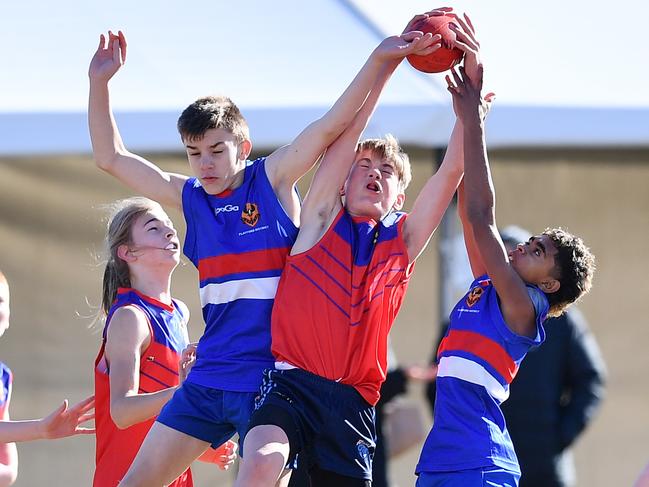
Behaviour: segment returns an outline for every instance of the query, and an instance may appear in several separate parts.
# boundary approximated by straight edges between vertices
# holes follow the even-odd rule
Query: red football
[[[414,68],[427,73],[436,73],[445,71],[451,68],[457,64],[462,60],[464,54],[462,50],[452,47],[456,37],[454,32],[449,28],[449,24],[455,20],[452,16],[445,15],[441,16],[433,16],[420,20],[413,26],[412,30],[417,30],[426,33],[441,34],[442,38],[441,43],[443,46],[431,54],[423,56],[411,54],[407,58],[409,62]]]

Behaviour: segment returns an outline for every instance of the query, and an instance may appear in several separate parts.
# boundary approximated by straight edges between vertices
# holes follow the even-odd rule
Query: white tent
[[[198,96],[217,92],[229,95],[242,109],[251,126],[252,138],[257,148],[271,148],[290,141],[306,124],[323,113],[344,89],[384,33],[397,33],[413,13],[429,6],[419,2],[395,2],[367,0],[247,1],[198,0],[182,6],[179,2],[143,0],[135,3],[123,0],[106,3],[78,0],[51,2],[28,0],[6,4],[0,21],[0,42],[6,47],[0,81],[0,154],[83,152],[90,151],[85,112],[87,95],[86,70],[101,31],[123,28],[129,39],[128,62],[111,84],[113,102],[124,141],[132,150],[181,150],[174,124],[181,110]],[[572,103],[545,101],[537,87],[529,86],[528,97],[509,98],[501,91],[489,123],[489,146],[552,145],[647,145],[649,141],[649,95],[620,103],[606,101],[591,107],[575,97]],[[370,134],[395,133],[405,145],[436,147],[445,145],[454,117],[441,75],[425,76],[404,63],[392,79],[369,129]],[[484,36],[483,45],[498,45],[497,36],[512,18],[499,22],[500,14],[488,17],[483,6],[476,5],[476,22]],[[494,60],[492,72],[526,68],[523,62],[511,63],[484,49]],[[519,39],[539,50],[540,38]],[[640,94],[640,85],[629,80],[626,85]],[[533,14],[540,25],[545,24],[538,11]],[[550,76],[540,68],[534,77]],[[619,74],[608,74],[613,83]],[[577,59],[572,70],[579,74]],[[640,43],[628,49],[644,49]],[[532,37],[537,31],[527,28]]]

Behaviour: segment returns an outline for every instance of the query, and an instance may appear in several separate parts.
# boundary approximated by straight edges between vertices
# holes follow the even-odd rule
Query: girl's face
[[[178,236],[172,222],[162,208],[154,207],[136,219],[131,230],[132,244],[123,246],[128,258],[124,259],[131,264],[137,262],[141,264],[151,264],[158,265],[167,263],[174,268],[178,264],[180,257],[180,248]]]
[[[0,338],[9,327],[10,309],[10,296],[8,284],[4,279],[0,279]]]

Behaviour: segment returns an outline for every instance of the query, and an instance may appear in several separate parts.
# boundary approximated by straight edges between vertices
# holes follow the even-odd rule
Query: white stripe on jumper
[[[209,304],[223,304],[231,302],[238,299],[274,299],[279,281],[279,276],[273,277],[246,279],[229,281],[224,283],[214,283],[208,284],[200,289],[200,300],[203,307]]]
[[[454,356],[442,357],[439,363],[437,377],[454,377],[478,385],[483,386],[492,397],[501,402],[505,401],[509,395],[509,389],[502,386],[500,382],[493,377],[487,370],[478,363],[461,357]]]

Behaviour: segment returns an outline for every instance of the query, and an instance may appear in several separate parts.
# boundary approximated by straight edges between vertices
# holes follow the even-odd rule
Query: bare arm
[[[458,119],[453,129],[444,159],[436,174],[431,177],[419,194],[414,204],[409,218],[404,225],[404,237],[409,253],[410,262],[414,261],[425,248],[439,225],[456,189],[462,179],[464,168],[463,127]],[[430,13],[443,11],[456,19],[456,24],[451,24],[456,34],[455,47],[459,48],[465,53],[464,62],[464,68],[471,77],[476,75],[480,54],[479,49],[480,45],[475,36],[475,32],[470,19],[466,14],[461,17],[452,12],[452,8],[445,8]],[[489,94],[485,99],[482,112],[483,118],[487,113],[494,94]]]
[[[349,125],[366,100],[383,65],[388,61],[399,60],[414,52],[427,53],[440,38],[418,32],[412,32],[396,36],[385,39],[371,54],[359,72],[341,96],[323,117],[313,122],[302,131],[290,145],[280,148],[268,157],[265,165],[271,183],[278,194],[292,191],[293,185],[312,167],[323,152]]]
[[[0,443],[0,487],[4,487],[12,485],[16,480],[18,473],[18,457],[15,443]],[[2,421],[10,421],[9,408],[11,396],[11,391],[10,389],[7,399],[2,417]]]
[[[463,76],[464,70],[460,68],[461,76],[454,72],[454,84],[449,81],[449,90],[453,96],[454,108],[464,127],[465,188],[466,204],[466,216],[486,270],[492,280],[500,299],[502,313],[508,326],[516,333],[528,336],[534,336],[536,331],[534,306],[528,294],[525,283],[511,266],[502,241],[498,232],[495,217],[495,193],[487,156],[484,135],[484,120],[480,113],[482,80],[482,69],[480,66],[475,80]]]
[[[356,147],[359,139],[376,107],[381,93],[390,77],[398,65],[399,61],[386,62],[378,75],[367,99],[347,129],[328,147],[311,183],[310,187],[302,205],[300,231],[292,252],[297,253],[304,251],[312,247],[324,234],[338,212],[342,204],[340,191],[348,175],[355,158]]]
[[[113,420],[118,427],[123,429],[153,417],[157,415],[163,406],[171,397],[177,387],[173,387],[150,393],[138,393],[140,362],[141,355],[149,344],[151,339],[149,327],[143,312],[133,306],[125,306],[117,310],[113,315],[108,330],[105,351],[109,367],[110,393],[110,413]]]
[[[420,192],[404,225],[404,240],[408,249],[409,261],[413,263],[421,253],[428,243],[432,235],[438,226],[462,178],[463,168],[462,151],[460,147],[462,142],[462,126],[456,123],[452,133],[444,159],[439,169],[427,182]]]
[[[89,66],[90,89],[89,96],[88,119],[94,158],[97,166],[110,174],[135,191],[160,203],[180,209],[182,202],[182,188],[188,177],[163,171],[155,165],[143,158],[128,151],[124,146],[111,109],[108,82],[121,67],[126,59],[126,40],[121,31],[117,37],[110,32],[107,44],[104,35],[100,36],[99,46]]]
[[[301,226],[313,222],[316,218],[328,220],[332,213],[336,212],[340,205],[340,195],[339,191],[348,176],[350,168],[354,160],[355,152],[358,141],[376,107],[381,93],[387,82],[398,65],[399,61],[392,61],[385,64],[378,75],[367,99],[347,129],[327,148],[322,161],[316,172],[303,204]]]
[[[464,184],[464,179],[458,188],[458,214],[462,224],[464,236],[464,241],[473,276],[478,277],[487,273],[486,268],[482,260],[479,249],[476,243],[472,227],[469,222],[466,211]]]
[[[66,400],[46,417],[40,419],[19,421],[4,420],[0,422],[0,442],[18,442],[42,439],[55,439],[80,434],[93,434],[95,429],[82,427],[82,423],[94,419],[94,415],[91,411],[94,407],[94,396],[91,396],[69,408]]]

